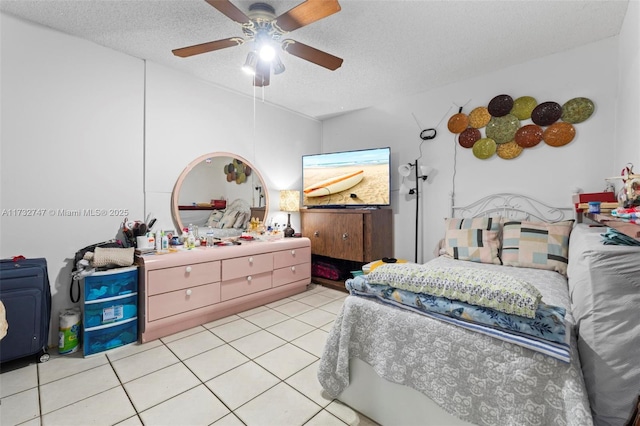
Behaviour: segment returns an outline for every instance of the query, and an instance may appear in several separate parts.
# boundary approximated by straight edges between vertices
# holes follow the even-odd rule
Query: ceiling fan
[[[343,59],[291,39],[282,39],[284,35],[290,32],[338,12],[341,8],[337,0],[307,0],[284,13],[276,17],[274,8],[266,3],[254,3],[249,8],[249,13],[245,14],[228,0],[204,0],[209,4],[229,18],[241,25],[245,38],[233,37],[172,50],[173,54],[180,57],[188,57],[218,50],[243,44],[248,41],[255,43],[255,49],[249,52],[243,69],[254,75],[254,86],[262,87],[269,85],[271,68],[275,74],[281,74],[285,69],[282,62],[275,52],[274,46],[279,46],[285,51],[293,55],[333,71],[342,65]]]

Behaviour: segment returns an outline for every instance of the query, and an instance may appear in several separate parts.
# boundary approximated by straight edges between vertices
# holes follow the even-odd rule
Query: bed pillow
[[[218,228],[223,229],[228,228],[232,228],[234,224],[239,213],[238,211],[232,210],[227,210],[224,214],[223,216],[218,223]]]
[[[249,219],[250,213],[242,212],[238,212],[238,214],[235,221],[232,227],[238,229],[242,228],[242,229],[246,228],[246,223]]]
[[[206,225],[212,227],[217,227],[219,222],[222,218],[225,212],[217,210],[219,211],[213,211],[210,215],[207,221]]]
[[[415,264],[383,264],[367,275],[367,279],[370,284],[381,284],[404,290],[457,300],[478,306],[489,308],[502,312],[535,319],[535,314],[542,296],[540,292],[531,284],[521,279],[493,270],[463,267],[445,267]]]
[[[574,220],[569,220],[554,223],[521,221],[505,221],[503,225],[502,260],[504,265],[542,269],[556,271],[566,276],[568,261],[569,238],[573,227]]]
[[[501,264],[499,253],[500,241],[499,237],[501,226],[501,222],[499,218],[485,217],[487,218],[479,218],[459,219],[449,218],[445,220],[445,228],[444,251],[446,256],[456,259],[484,263],[497,264]]]

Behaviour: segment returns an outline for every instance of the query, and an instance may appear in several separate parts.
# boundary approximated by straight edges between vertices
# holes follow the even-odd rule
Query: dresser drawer
[[[147,294],[150,296],[220,281],[220,261],[199,263],[182,266],[163,269],[153,270],[149,272]]]
[[[272,282],[271,271],[263,273],[252,275],[221,282],[221,300],[224,301],[232,299],[249,294],[261,291],[266,290],[272,287]]]
[[[225,281],[237,278],[250,276],[273,270],[273,253],[268,253],[266,254],[260,254],[252,256],[241,257],[237,258],[222,260],[222,280]]]
[[[84,288],[85,300],[89,301],[120,296],[133,293],[138,291],[138,272],[137,267],[129,267],[97,272],[84,278]]]
[[[83,321],[85,329],[104,325],[110,323],[121,322],[137,316],[138,296],[136,292],[129,296],[124,296],[91,302],[85,302],[83,312]]]
[[[121,322],[108,325],[85,329],[83,337],[84,356],[86,357],[93,354],[129,344],[136,342],[138,338],[138,323],[137,318],[132,318]]]
[[[311,264],[312,263],[308,262],[277,269],[273,271],[273,287],[275,287],[287,284],[301,280],[308,279],[311,277]]]
[[[197,286],[148,297],[148,321],[152,321],[217,303],[220,301],[220,282]]]
[[[280,251],[274,253],[274,269],[282,268],[288,266],[309,262],[310,262],[311,258],[311,247],[303,247],[288,250]]]

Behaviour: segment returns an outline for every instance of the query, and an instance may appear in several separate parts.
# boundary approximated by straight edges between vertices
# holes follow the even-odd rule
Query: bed
[[[249,203],[242,199],[237,199],[228,204],[224,210],[181,210],[179,215],[184,226],[190,225],[198,227],[199,236],[204,236],[208,232],[210,227],[215,238],[223,239],[233,237],[239,237],[246,229],[251,217],[251,211]]]
[[[378,267],[366,275],[347,280],[346,285],[350,292],[329,334],[318,372],[318,379],[327,393],[384,425],[593,425],[587,389],[582,372],[567,281],[568,246],[573,220],[565,220],[566,212],[521,195],[499,194],[460,208],[445,222],[446,234],[440,256],[424,264],[389,264]],[[541,309],[549,309],[548,316],[541,316]]]
[[[631,416],[640,394],[640,315],[638,311],[640,304],[640,247],[602,244],[604,228],[595,228],[585,224],[577,224],[572,233],[570,244],[571,261],[568,268],[569,288],[578,337],[578,347],[595,425],[623,425]]]

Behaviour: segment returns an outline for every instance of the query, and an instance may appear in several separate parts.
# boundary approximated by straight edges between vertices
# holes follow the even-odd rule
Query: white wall
[[[0,18],[2,34],[1,118],[1,177],[0,258],[18,255],[47,258],[53,302],[50,342],[57,342],[58,314],[60,309],[72,305],[69,298],[70,274],[74,252],[87,245],[115,237],[125,215],[121,211],[110,214],[112,209],[126,209],[130,218],[143,216],[143,91],[144,73],[143,62],[91,43],[18,20],[3,14]],[[57,209],[106,209],[108,215],[71,217],[62,216]],[[13,209],[41,209],[35,217],[13,216]]]
[[[438,241],[443,235],[443,218],[450,216],[450,194],[455,190],[455,204],[464,205],[491,193],[514,192],[532,196],[555,206],[570,206],[572,188],[579,187],[588,193],[604,189],[604,177],[610,176],[613,160],[617,81],[617,38],[612,38],[573,50],[535,60],[407,98],[385,102],[375,107],[323,121],[323,149],[328,152],[342,150],[344,146],[360,148],[392,146],[392,170],[396,171],[399,164],[412,162],[421,156],[420,164],[429,164],[437,170],[422,187],[420,213],[422,224],[418,237],[423,246],[417,261],[429,260]],[[576,124],[576,138],[565,147],[553,148],[542,143],[512,160],[504,160],[495,156],[487,160],[478,160],[471,151],[460,147],[455,136],[447,130],[447,120],[462,106],[466,114],[478,106],[486,106],[493,97],[504,93],[509,94],[514,98],[527,95],[535,97],[539,102],[555,101],[561,104],[574,97],[582,96],[592,99],[596,106],[594,115],[583,123]],[[396,172],[392,177],[392,207],[394,211],[395,256],[409,260],[414,258],[415,196],[399,196],[397,190],[401,182]],[[420,129],[438,126],[436,139],[423,142],[419,137]]]
[[[1,80],[1,175],[0,259],[20,255],[47,258],[53,298],[50,345],[57,345],[59,310],[72,305],[69,299],[70,272],[76,251],[90,244],[114,237],[124,219],[124,215],[67,217],[49,213],[49,209],[126,209],[129,219],[141,219],[151,212],[159,219],[157,227],[172,228],[170,201],[174,182],[187,164],[202,154],[217,151],[233,152],[252,162],[265,179],[269,190],[271,215],[278,216],[278,190],[301,187],[300,156],[320,150],[321,122],[256,101],[254,128],[254,101],[179,73],[49,29],[0,14],[2,75]],[[11,215],[13,209],[42,209],[44,216],[28,217]],[[298,215],[291,219],[299,224]]]
[[[200,156],[213,151],[232,152],[244,158],[255,167],[264,180],[268,191],[270,218],[281,223],[286,214],[278,212],[278,191],[282,189],[296,189],[301,187],[301,156],[307,153],[318,152],[320,144],[321,122],[269,105],[259,100],[241,96],[157,64],[149,63],[147,67],[146,128],[145,157],[145,183],[146,209],[159,218],[157,228],[174,229],[170,207],[171,195],[175,182],[188,163]],[[299,226],[299,215],[292,215],[292,226]]]
[[[618,63],[619,82],[616,107],[616,125],[615,144],[611,176],[617,176],[626,163],[632,162],[635,173],[640,173],[640,110],[640,1],[630,1],[621,32],[619,36],[618,57]]]

